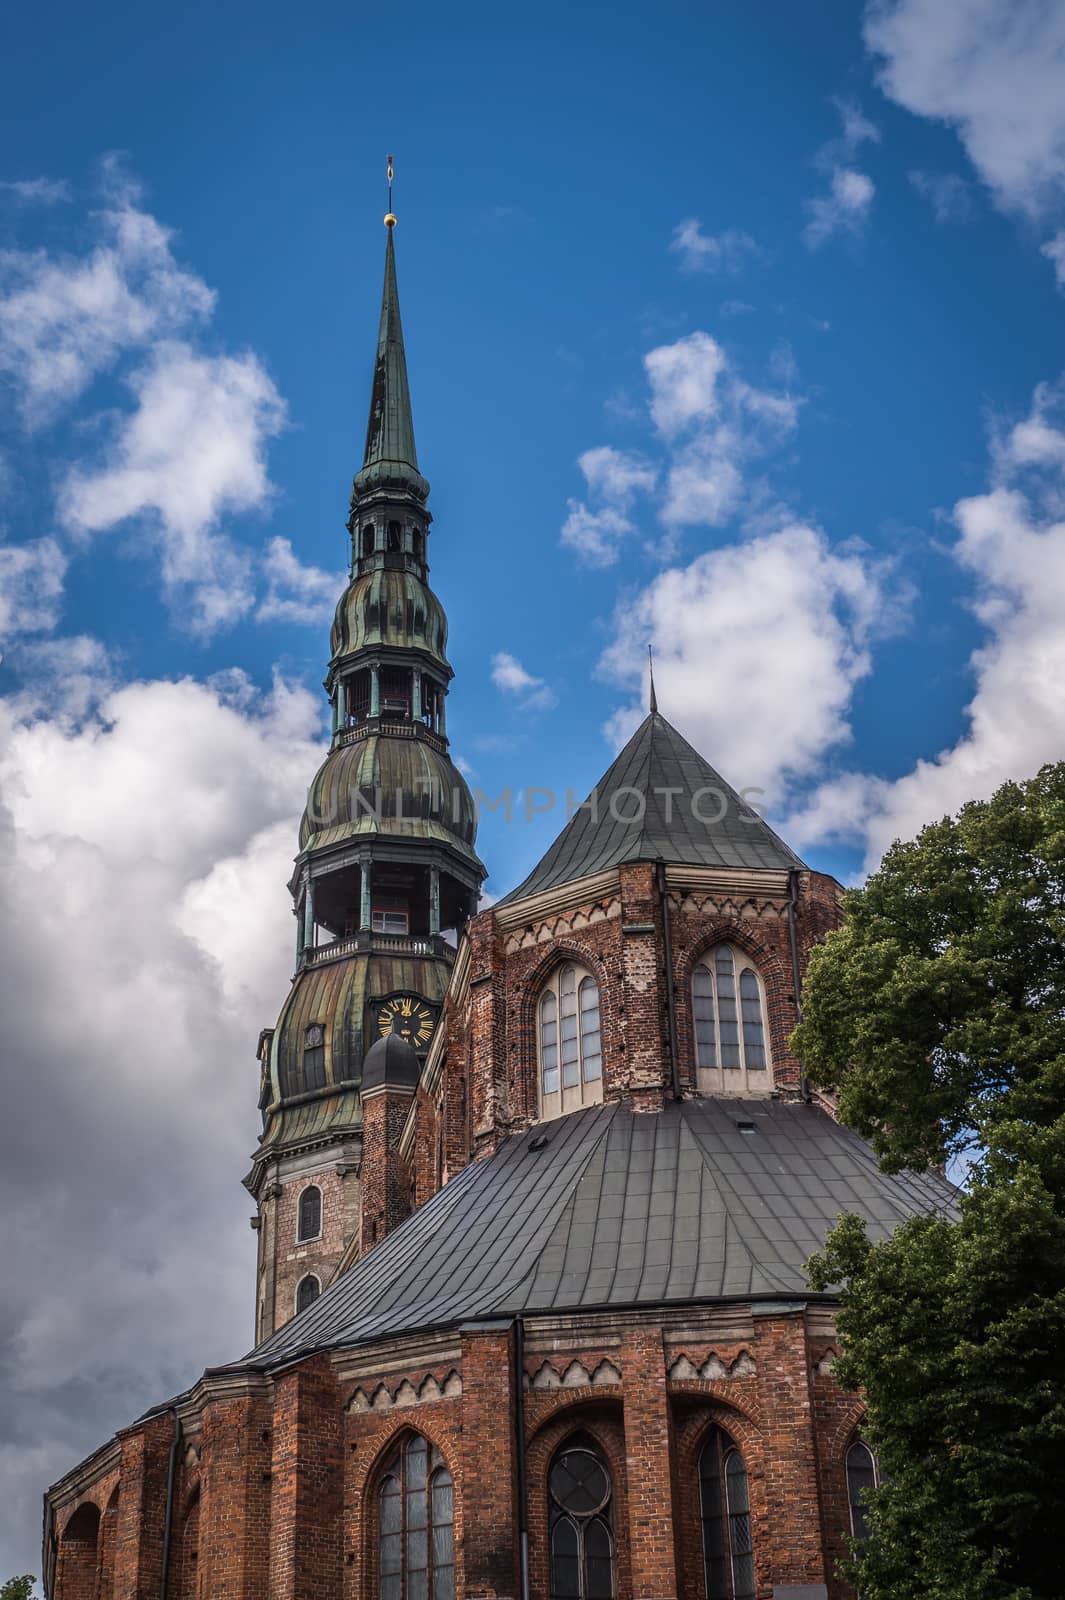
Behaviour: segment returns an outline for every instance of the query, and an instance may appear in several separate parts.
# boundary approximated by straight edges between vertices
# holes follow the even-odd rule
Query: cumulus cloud
[[[307,777],[320,760],[320,698],[279,681],[265,695],[237,675],[226,687],[187,680],[98,685],[98,708],[85,718],[42,716],[17,700],[0,701],[0,833],[6,866],[0,896],[0,1004],[5,1018],[4,1117],[0,1121],[0,1200],[8,1220],[6,1269],[17,1288],[0,1309],[0,1542],[7,1571],[32,1570],[38,1552],[41,1490],[118,1427],[194,1379],[205,1364],[231,1359],[249,1345],[253,1308],[254,1245],[240,1181],[257,1134],[255,1044],[259,1028],[275,1018],[292,972],[293,926],[285,884]],[[72,662],[92,672],[92,642],[56,641]]]
[[[837,99],[835,103],[841,124],[841,134],[823,146],[815,158],[815,163],[828,177],[828,192],[811,198],[804,206],[810,219],[803,231],[804,241],[810,249],[817,249],[836,233],[858,234],[866,224],[875,192],[873,180],[853,163],[862,143],[880,141],[880,131],[852,101]]]
[[[724,350],[708,333],[698,330],[670,344],[651,350],[643,360],[651,390],[650,410],[653,422],[663,437],[672,438],[695,422],[706,422],[716,415],[720,407],[719,382],[727,364]]]
[[[974,585],[973,607],[987,634],[970,663],[976,689],[966,711],[967,729],[955,744],[895,781],[851,771],[818,788],[787,825],[790,839],[799,844],[836,837],[863,844],[870,870],[895,837],[910,837],[924,824],[956,809],[968,799],[986,797],[1004,780],[1032,775],[1045,762],[1060,759],[1065,743],[1065,705],[1060,690],[1065,677],[1065,639],[1060,622],[1065,611],[1065,385],[1038,387],[1028,415],[1010,428],[999,429],[992,443],[992,476],[986,492],[960,500],[952,510],[957,536],[952,557]]]
[[[58,543],[50,536],[19,545],[0,543],[0,648],[15,637],[47,631],[55,627],[60,613],[67,560]]]
[[[37,427],[77,400],[97,374],[110,370],[120,356],[207,318],[216,298],[201,278],[179,266],[172,249],[173,233],[140,207],[137,188],[118,180],[112,168],[108,174],[106,204],[94,219],[97,243],[83,256],[16,250],[0,251],[0,372],[15,392],[26,424]]]
[[[268,589],[256,612],[257,621],[278,620],[302,624],[329,623],[345,580],[343,575],[300,562],[290,541],[282,537],[276,537],[270,541],[263,559],[263,566],[268,582]]]
[[[759,246],[748,233],[737,229],[728,229],[717,235],[705,234],[700,218],[689,217],[676,225],[669,249],[680,257],[681,270],[690,273],[737,273],[747,259],[760,254]]]
[[[190,628],[206,634],[248,612],[254,601],[249,556],[217,529],[224,514],[262,508],[271,494],[264,447],[282,428],[286,409],[271,379],[255,356],[205,356],[183,343],[167,340],[156,347],[146,365],[129,376],[136,407],[120,418],[99,462],[76,467],[67,474],[60,496],[60,512],[69,527],[80,532],[100,532],[135,520],[158,550],[166,591]]]
[[[568,503],[568,513],[561,532],[561,542],[573,550],[584,564],[595,567],[609,566],[617,560],[620,542],[635,529],[628,513],[636,496],[651,492],[657,481],[657,468],[640,455],[604,446],[585,451],[578,459],[578,465],[585,479],[587,491],[595,508],[591,509],[584,500],[571,499]]]
[[[889,97],[913,113],[953,125],[974,165],[1001,208],[1038,218],[1061,203],[1065,188],[1065,11],[1055,0],[962,0],[873,0],[865,12],[865,44],[879,61],[879,85]]]
[[[647,643],[653,640],[659,708],[739,788],[755,786],[769,792],[810,773],[828,750],[849,739],[848,712],[855,684],[870,671],[869,643],[902,615],[888,572],[862,552],[835,552],[820,529],[792,521],[746,543],[704,552],[688,564],[663,571],[642,593],[628,598],[615,615],[615,639],[599,661],[602,676],[630,685],[635,699],[612,718],[607,734],[619,746],[641,719]]]
[[[497,652],[492,659],[492,683],[504,694],[515,698],[523,710],[548,710],[557,704],[557,696],[545,680],[530,673],[515,656],[507,652]]]

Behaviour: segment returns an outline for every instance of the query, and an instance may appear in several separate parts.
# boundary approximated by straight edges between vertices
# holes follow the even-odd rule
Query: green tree
[[[871,1498],[869,1539],[856,1548],[850,1574],[867,1600],[1062,1600],[1065,1584],[1061,1529],[1065,1522],[1065,764],[1058,764],[924,830],[915,842],[895,845],[863,889],[847,896],[848,923],[812,956],[804,998],[804,1019],[794,1038],[812,1080],[837,1091],[842,1118],[872,1140],[888,1171],[966,1155],[972,1166],[955,1214],[914,1218],[886,1241],[871,1245],[858,1218],[843,1218],[809,1268],[814,1288],[842,1285],[840,1381],[865,1391],[869,1434],[886,1480]]]
[[[33,1600],[34,1577],[30,1574],[17,1577],[14,1577],[0,1585],[0,1600]]]

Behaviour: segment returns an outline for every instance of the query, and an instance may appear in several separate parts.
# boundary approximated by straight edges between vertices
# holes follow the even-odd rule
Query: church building
[[[295,915],[295,972],[277,1022],[259,1040],[261,1134],[247,1177],[257,1244],[254,1348],[126,1427],[47,1491],[43,1557],[48,1600],[855,1600],[837,1572],[879,1468],[863,1436],[863,1402],[835,1382],[835,1300],[810,1291],[803,1268],[842,1211],[859,1212],[879,1239],[915,1213],[952,1210],[954,1191],[937,1173],[884,1175],[867,1144],[840,1124],[790,1051],[810,949],[841,921],[839,884],[807,867],[658,711],[653,692],[648,716],[526,880],[483,911],[474,800],[449,751],[447,618],[429,583],[431,513],[415,450],[390,213],[366,448],[350,499],[351,577],[335,612],[325,686],[332,710],[331,746],[311,786],[290,885]]]

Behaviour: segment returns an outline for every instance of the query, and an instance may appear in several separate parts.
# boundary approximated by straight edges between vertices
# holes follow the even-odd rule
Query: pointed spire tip
[[[651,714],[657,714],[658,708],[654,677],[653,647],[650,643],[648,647],[649,669],[649,710]]]

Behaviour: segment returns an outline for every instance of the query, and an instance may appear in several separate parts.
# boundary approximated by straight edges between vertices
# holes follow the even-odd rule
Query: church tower
[[[475,911],[485,870],[474,850],[476,821],[471,792],[447,753],[446,704],[451,678],[444,609],[428,584],[429,484],[418,469],[396,274],[392,210],[387,214],[384,284],[363,463],[354,479],[350,511],[351,577],[335,611],[325,686],[333,714],[330,750],[310,787],[290,889],[296,921],[296,971],[277,1024],[260,1037],[262,1136],[246,1184],[258,1203],[257,1338],[266,1337],[312,1301],[373,1239],[360,1239],[364,1146],[368,1163],[378,1159],[379,1138],[369,1138],[369,1122],[397,1118],[395,1104],[364,1118],[364,1106],[374,1099],[409,1102],[451,977],[458,933]],[[386,1040],[367,1070],[363,1061],[375,1042]]]

